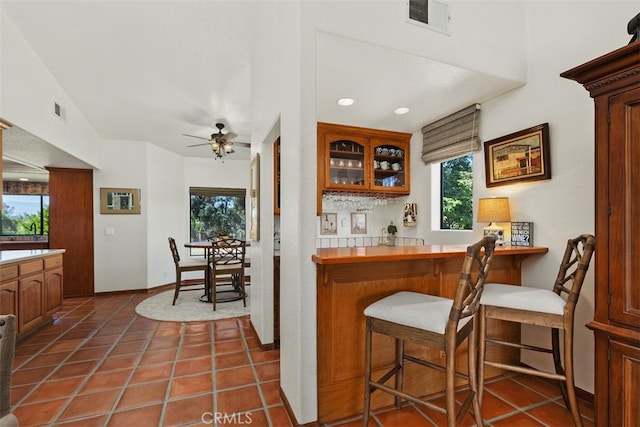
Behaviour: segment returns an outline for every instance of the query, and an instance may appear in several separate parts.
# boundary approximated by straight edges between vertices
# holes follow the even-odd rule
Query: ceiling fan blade
[[[242,142],[234,141],[233,144],[235,146],[249,148],[251,147],[251,144],[246,142]]]
[[[199,144],[189,145],[187,146],[188,148],[200,146],[210,145],[212,143],[208,142],[207,143],[203,143]]]
[[[196,138],[208,141],[210,141],[210,138],[208,138],[197,136],[186,134],[181,134],[184,136],[193,137],[191,138]]]
[[[238,136],[238,135],[232,132],[227,132],[229,133],[223,134],[223,138],[227,140],[228,141],[232,140]]]

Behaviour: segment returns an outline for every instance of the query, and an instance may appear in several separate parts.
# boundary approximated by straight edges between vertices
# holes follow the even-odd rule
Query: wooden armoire
[[[597,426],[640,426],[640,407],[638,395],[640,388],[640,40],[635,42],[565,72],[560,76],[580,82],[589,92],[595,103],[595,226],[596,241],[595,262],[595,317],[587,326],[595,332],[595,386],[594,395]]]

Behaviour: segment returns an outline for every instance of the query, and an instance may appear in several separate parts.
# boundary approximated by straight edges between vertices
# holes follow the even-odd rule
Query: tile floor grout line
[[[98,365],[95,366],[91,373],[87,374],[72,394],[66,397],[67,401],[65,403],[52,419],[52,422],[56,422],[58,418],[69,405],[72,399],[77,396],[78,392],[88,381],[95,371]],[[64,365],[59,362],[58,366],[36,384],[31,391],[24,396],[15,406],[21,405],[24,401],[27,398],[40,386],[46,383],[48,379]],[[100,328],[91,335],[91,336],[84,339],[80,345],[70,352],[66,360],[74,355],[83,344],[84,344],[99,331]],[[53,345],[59,341],[67,331],[65,331],[53,340],[50,345]],[[77,322],[76,325],[80,322],[95,312],[91,312]],[[108,319],[109,320],[113,318],[120,310],[116,310]],[[35,355],[40,355],[44,349],[51,347],[50,346],[46,346]],[[112,344],[109,350],[111,351],[112,347],[122,338],[121,334],[120,337],[116,342]],[[106,354],[99,360],[102,361],[107,357],[108,353],[104,353]]]
[[[162,403],[160,414],[158,422],[158,427],[162,427],[164,424],[164,419],[166,415],[167,405],[169,401],[172,386],[177,364],[179,359],[179,355],[183,345],[186,328],[186,323],[182,321],[180,338],[177,347],[176,353],[172,363],[172,367],[167,384],[167,388],[165,392],[165,396]],[[158,327],[162,322],[158,322],[156,328],[156,332]]]
[[[131,371],[124,384],[120,386],[120,391],[113,404],[110,411],[106,414],[107,418],[105,419],[104,426],[108,425],[113,415],[116,411],[116,409],[128,387],[130,382],[141,362],[148,348],[153,337],[158,330],[159,324],[154,324],[153,333],[149,338],[145,338],[146,344],[142,350],[140,350],[136,361],[131,369]],[[131,320],[125,329],[121,332],[121,338],[116,342],[119,343],[126,335],[127,331],[140,317],[134,314]]]
[[[274,426],[270,416],[262,390],[260,386],[260,379],[258,375],[256,370],[255,365],[251,356],[251,350],[246,340],[246,336],[240,318],[236,318],[236,324],[238,327],[243,345],[254,377],[257,390],[261,403],[262,407],[268,426]]]

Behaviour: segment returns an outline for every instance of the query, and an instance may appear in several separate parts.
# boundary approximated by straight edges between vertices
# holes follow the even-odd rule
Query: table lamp
[[[488,226],[484,227],[484,235],[491,234],[496,235],[496,244],[501,246],[504,242],[504,229],[494,223],[499,222],[510,222],[510,216],[509,201],[507,197],[496,197],[494,198],[480,198],[478,206],[477,221],[480,222],[489,222]]]

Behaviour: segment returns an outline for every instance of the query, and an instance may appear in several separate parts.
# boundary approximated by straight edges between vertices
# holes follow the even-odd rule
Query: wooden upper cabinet
[[[410,195],[410,133],[404,133],[325,123],[319,122],[317,126],[318,174],[318,212],[321,211],[322,194],[326,192],[345,192],[369,194],[384,194],[390,196]]]

